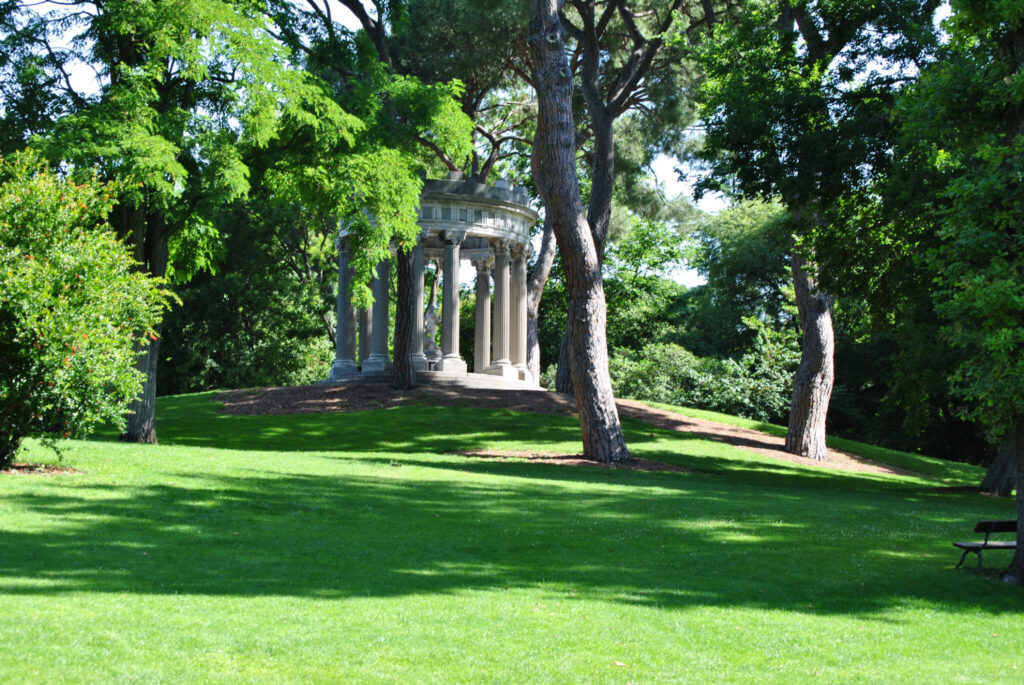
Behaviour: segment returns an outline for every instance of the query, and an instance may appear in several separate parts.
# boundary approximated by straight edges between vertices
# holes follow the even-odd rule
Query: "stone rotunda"
[[[422,231],[413,253],[414,323],[411,358],[419,382],[440,382],[486,387],[537,387],[538,381],[527,369],[527,266],[531,251],[529,231],[539,217],[529,206],[526,191],[503,180],[492,186],[465,181],[454,171],[447,180],[426,180],[421,196],[419,224]],[[372,285],[374,303],[371,310],[356,311],[352,307],[347,232],[343,226],[339,234],[339,277],[337,300],[336,357],[329,376],[331,381],[381,380],[390,378],[388,285],[390,262],[379,263]],[[471,373],[460,353],[459,326],[459,277],[462,260],[470,261],[476,270],[475,351]],[[433,300],[425,302],[425,270],[430,261],[437,262],[442,288],[441,318]],[[436,328],[441,327],[441,347],[435,343]]]

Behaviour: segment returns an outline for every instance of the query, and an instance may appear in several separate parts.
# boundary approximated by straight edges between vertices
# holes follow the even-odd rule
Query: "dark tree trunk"
[[[569,320],[567,319],[566,329],[563,333],[559,350],[559,355],[555,381],[555,388],[557,392],[569,394],[574,393],[570,361],[570,355],[569,342],[570,338],[569,329]]]
[[[575,165],[575,140],[572,110],[572,79],[565,53],[564,31],[559,19],[562,0],[531,0],[529,41],[538,106],[538,118],[532,161],[533,173],[561,252],[569,295],[568,330],[572,341],[570,359],[576,402],[580,418],[585,457],[607,463],[632,462],[632,457],[626,446],[615,404],[609,375],[605,328],[606,318],[605,301],[598,254],[590,227],[584,215]]]
[[[550,221],[545,221],[540,251],[528,282],[527,295],[527,365],[534,379],[539,379],[542,370],[540,357],[538,319],[540,302],[554,261],[557,245],[553,230]]]
[[[1004,579],[1008,582],[1024,586],[1024,440],[1016,440],[1015,459],[1016,463],[1015,478],[1017,513],[1017,548],[1007,574]],[[1024,435],[1024,413],[1016,416],[1014,432],[1018,435]]]
[[[9,468],[13,463],[15,456],[19,450],[23,440],[23,436],[19,434],[11,434],[6,432],[0,436],[0,470]]]
[[[794,386],[785,448],[787,452],[818,461],[827,461],[826,434],[826,419],[834,378],[834,337],[832,321],[833,296],[815,289],[814,281],[808,270],[809,265],[798,249],[794,249],[792,257],[792,270],[802,335],[801,361],[794,376]]]
[[[393,349],[394,353],[393,366],[393,381],[396,388],[406,390],[414,387],[416,378],[411,359],[411,344],[413,328],[413,272],[412,253],[398,248],[396,262],[397,296]]]
[[[1001,497],[1011,496],[1016,478],[1017,431],[1011,428],[1004,436],[995,459],[989,468],[981,484],[980,490],[985,493]]]
[[[163,326],[157,326],[158,336],[156,340],[144,341],[149,343],[140,356],[137,368],[145,374],[143,389],[139,397],[131,403],[127,420],[126,430],[120,437],[121,441],[150,444],[157,444],[157,435],[155,422],[157,370],[159,355],[159,332]],[[146,229],[141,233],[135,225],[132,234],[137,241],[143,235],[141,249],[138,244],[133,245],[136,255],[142,255],[140,268],[144,268],[153,276],[162,277],[166,276],[169,254],[168,247],[169,229],[164,217],[157,213],[146,215],[144,223]],[[132,213],[141,213],[141,210],[131,210]]]
[[[146,376],[141,394],[131,402],[127,418],[125,431],[120,437],[121,441],[148,444],[157,444],[157,434],[155,422],[156,388],[156,376],[158,363],[160,339],[149,341],[140,352],[136,368]]]

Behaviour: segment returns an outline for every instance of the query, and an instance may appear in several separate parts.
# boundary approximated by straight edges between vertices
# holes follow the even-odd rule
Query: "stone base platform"
[[[416,371],[416,385],[420,386],[429,385],[478,389],[491,389],[547,391],[535,383],[517,379],[477,373],[455,374],[438,371]],[[367,376],[359,375],[337,380],[328,380],[320,381],[317,385],[340,383],[353,384],[378,383],[391,383],[391,376],[375,374]]]

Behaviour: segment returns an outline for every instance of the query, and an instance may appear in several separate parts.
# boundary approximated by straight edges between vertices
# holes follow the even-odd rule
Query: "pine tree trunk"
[[[555,381],[555,391],[571,395],[574,391],[570,359],[570,342],[569,321],[567,318],[566,327],[563,333],[559,350],[559,355]]]
[[[1024,440],[1015,440],[1015,451],[1016,471],[1015,469],[1017,516],[1017,549],[1004,581],[1024,586]],[[1024,435],[1024,414],[1019,414],[1016,418],[1014,431],[1018,435]]]
[[[599,93],[596,69],[588,76],[595,80],[588,88],[586,82],[583,89],[591,120],[591,127],[594,133],[594,144],[590,194],[587,219],[594,242],[599,264],[603,262],[611,213],[611,207],[614,184],[614,136],[613,127],[614,117],[607,111]],[[568,334],[568,323],[561,342],[555,387],[558,392],[567,393],[573,392],[571,371],[569,363],[571,345],[573,338]],[[588,78],[586,68],[584,78]]]
[[[529,43],[538,107],[537,130],[534,142],[532,164],[535,181],[548,213],[563,261],[569,295],[568,329],[570,340],[570,362],[577,407],[580,418],[585,458],[609,463],[632,462],[632,457],[626,446],[615,404],[609,375],[605,328],[606,310],[598,253],[590,227],[584,215],[575,165],[574,126],[572,112],[572,78],[565,55],[564,30],[558,17],[563,0],[531,0]]]
[[[157,326],[158,339],[150,342],[140,357],[137,368],[145,374],[143,389],[139,397],[131,403],[125,432],[120,436],[121,441],[148,444],[157,444],[157,435],[155,422],[157,373],[160,341],[158,336],[163,326]],[[157,212],[145,216],[145,229],[142,233],[136,225],[133,231],[133,241],[142,240],[142,246],[133,245],[136,255],[142,255],[141,266],[154,276],[166,277],[169,254],[168,244],[169,236],[169,229],[164,217]],[[131,210],[136,213],[142,210]]]
[[[1004,436],[995,459],[989,468],[980,486],[981,492],[1001,497],[1011,496],[1016,478],[1016,465],[1017,433],[1015,429],[1010,429]]]
[[[545,221],[540,250],[535,264],[529,278],[527,292],[527,365],[534,379],[539,379],[542,371],[540,355],[538,321],[540,302],[554,261],[557,245],[550,221]]]
[[[397,252],[396,274],[397,282],[397,295],[393,349],[394,353],[393,364],[393,381],[396,388],[403,390],[411,389],[415,384],[416,377],[411,358],[411,346],[413,327],[413,272],[412,253],[399,248]]]
[[[802,335],[801,361],[795,374],[792,401],[785,447],[786,451],[817,461],[826,461],[828,457],[826,443],[826,419],[834,378],[834,337],[832,319],[834,299],[831,295],[816,290],[805,258],[795,248],[792,257],[792,270]]]

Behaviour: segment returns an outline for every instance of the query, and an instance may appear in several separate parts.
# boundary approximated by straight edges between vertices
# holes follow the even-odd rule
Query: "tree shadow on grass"
[[[0,530],[0,592],[34,594],[78,592],[244,596],[281,595],[339,598],[500,591],[508,587],[539,587],[560,596],[667,607],[700,605],[767,608],[819,614],[871,615],[914,598],[951,611],[968,608],[996,613],[1024,611],[1024,594],[953,570],[951,514],[964,508],[946,500],[912,501],[872,492],[819,490],[805,482],[779,487],[752,486],[737,494],[734,482],[715,476],[613,472],[521,463],[402,461],[434,470],[409,469],[372,462],[361,475],[319,475],[251,472],[243,476],[167,475],[177,483],[129,487],[78,485],[61,493],[15,495],[7,504],[59,523],[22,531]]]

